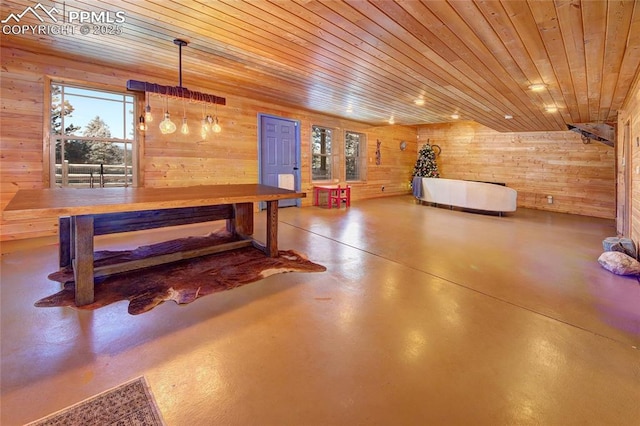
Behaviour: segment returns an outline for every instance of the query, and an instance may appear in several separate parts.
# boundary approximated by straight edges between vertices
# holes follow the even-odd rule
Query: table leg
[[[252,201],[247,203],[237,203],[233,205],[233,211],[234,217],[231,219],[227,219],[227,230],[235,235],[246,236],[252,236],[254,231],[253,214],[253,205]]]
[[[60,269],[71,265],[71,260],[73,256],[72,238],[71,223],[71,218],[68,216],[59,218],[59,263]]]
[[[266,252],[267,256],[272,257],[278,257],[278,246],[277,242],[278,226],[278,201],[277,200],[273,201],[267,201],[267,205],[266,244]]]
[[[93,216],[88,215],[82,216],[73,216],[72,223],[75,252],[75,257],[73,260],[73,264],[75,283],[75,300],[76,306],[83,306],[94,302],[94,249],[93,245],[94,229],[94,223]]]

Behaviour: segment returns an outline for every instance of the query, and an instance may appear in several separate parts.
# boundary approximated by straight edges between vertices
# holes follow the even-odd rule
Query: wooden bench
[[[253,208],[253,203],[235,204],[229,204],[209,206],[189,207],[147,211],[136,211],[104,214],[93,217],[93,236],[136,231],[221,220],[225,219],[227,230],[239,238],[239,240],[202,249],[174,253],[101,267],[94,267],[94,278],[148,267],[184,259],[207,255],[226,250],[251,245],[255,242],[249,236],[253,234],[253,221],[234,221],[244,210],[244,216],[248,214],[246,210]],[[59,264],[61,268],[71,266],[75,250],[74,243],[76,239],[74,234],[73,217],[69,216],[59,217]]]

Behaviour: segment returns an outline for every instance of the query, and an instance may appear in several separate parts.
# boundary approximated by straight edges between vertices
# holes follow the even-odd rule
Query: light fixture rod
[[[157,94],[185,99],[195,102],[208,103],[219,105],[226,105],[226,98],[190,90],[182,86],[182,47],[189,43],[181,39],[174,39],[173,43],[179,46],[179,85],[175,87],[171,86],[162,85],[135,80],[127,80],[127,89],[133,91]]]
[[[181,39],[175,39],[174,38],[173,43],[179,46],[179,83],[178,87],[182,87],[182,47],[187,45],[188,43],[185,41]]]

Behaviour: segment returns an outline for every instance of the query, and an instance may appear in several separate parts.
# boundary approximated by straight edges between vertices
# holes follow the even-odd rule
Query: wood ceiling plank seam
[[[620,69],[624,55],[625,47],[628,36],[628,32],[631,22],[633,7],[633,2],[609,2],[608,7],[604,54],[603,74],[604,74],[601,91],[601,102],[599,116],[605,122],[616,120],[617,111],[620,106],[613,103],[613,97],[616,87],[618,86]]]
[[[527,2],[502,1],[501,4],[507,18],[510,22],[510,28],[514,37],[514,48],[532,66],[531,71],[538,75],[548,85],[547,89],[537,93],[546,105],[553,105],[558,107],[558,111],[551,113],[542,113],[543,108],[536,112],[545,117],[551,125],[548,129],[555,129],[550,123],[555,123],[556,130],[566,130],[565,118],[571,119],[565,108],[563,96],[557,88],[559,86],[548,55],[537,25]]]
[[[428,99],[424,99],[431,105],[437,102],[441,102],[444,108],[445,103],[437,95],[433,95],[432,92],[426,93],[425,94],[423,90],[423,95]],[[309,16],[304,14],[305,9],[297,8],[295,13],[302,17],[307,17]],[[345,34],[344,36],[345,31],[341,29],[338,29],[344,33],[340,35],[336,35],[334,36],[341,40],[346,39]],[[327,30],[324,34],[329,34],[330,36],[334,35]],[[412,91],[408,86],[405,90],[408,92]],[[407,101],[413,101],[414,97],[410,100],[408,95],[407,97]],[[337,45],[339,44],[334,42],[333,44]],[[413,90],[416,91],[420,90]]]
[[[564,43],[565,51],[571,71],[572,80],[578,103],[578,109],[580,116],[579,122],[587,122],[589,117],[588,106],[586,65],[585,60],[586,60],[584,44],[584,38],[580,5],[569,0],[556,0],[556,11],[560,28]]]
[[[413,101],[408,101],[411,102]]]
[[[582,14],[584,33],[586,71],[587,75],[587,87],[589,103],[589,117],[588,122],[593,122],[600,123],[602,118],[599,115],[601,107],[601,99],[605,48],[604,37],[606,36],[607,10],[607,2],[591,1],[582,2]]]
[[[324,47],[318,42],[319,38],[310,32],[298,27],[294,27],[300,29],[300,31],[304,31],[304,33],[298,33],[297,36],[312,44],[317,48],[332,53],[330,54],[326,54],[316,50],[319,54],[328,57],[335,53],[335,55],[343,66],[353,65],[348,63],[349,59],[345,55],[339,56],[342,52],[336,52],[326,48],[326,42],[333,46],[333,42],[325,40],[323,41]],[[377,81],[380,85],[386,86],[391,79],[382,76],[378,77],[377,74],[370,73],[360,78],[367,85],[364,94],[370,88],[373,81]],[[324,71],[327,75],[336,74],[336,71],[347,78],[348,76],[339,69],[335,67],[335,61],[333,64],[327,61],[327,66],[334,68]],[[279,16],[275,16],[275,20],[274,25],[283,21],[286,21],[286,17]],[[352,84],[352,81],[344,80],[343,84]],[[285,31],[289,31],[292,29],[280,27]],[[362,67],[361,70],[366,71],[367,67]],[[394,92],[389,91],[390,96],[394,95]],[[256,3],[257,6],[262,3]],[[305,37],[306,34],[311,37]]]
[[[490,67],[483,63],[468,45],[468,43],[482,51],[484,47],[481,42],[471,31],[467,23],[446,2],[430,2],[426,3],[429,9],[421,8],[417,2],[407,2],[402,6],[411,16],[414,25],[420,25],[427,31],[431,37],[440,38],[447,48],[453,52],[464,52],[466,56],[459,56],[467,65],[467,69],[471,68],[491,77],[486,81],[494,90],[492,96],[502,100],[502,109],[497,112],[495,120],[500,123],[506,113],[514,116],[513,124],[526,117],[530,117],[530,110],[515,92],[522,91],[520,87],[508,74],[497,61],[493,60]],[[429,29],[434,26],[429,24],[435,20],[444,27],[440,32]],[[447,32],[449,41],[445,40],[441,34]],[[502,75],[498,76],[493,70],[502,70]],[[416,15],[427,20],[418,22]],[[464,33],[465,42],[461,40],[459,34]],[[425,37],[430,38],[426,35],[413,35],[419,38]],[[398,16],[397,12],[388,16]],[[445,20],[443,14],[447,14]],[[502,94],[507,91],[507,95]]]
[[[362,91],[363,89],[363,93],[367,91],[363,88]]]
[[[446,55],[446,51],[453,53],[454,49],[450,48],[440,34],[448,32],[441,27],[441,21],[434,24],[429,22],[422,23],[418,21],[411,15],[416,15],[416,10],[402,12],[407,16],[400,20],[398,12],[384,11],[391,19],[392,15],[404,29],[409,37],[426,44],[425,40],[432,39],[430,48],[443,57],[449,56],[448,65],[455,68],[463,75],[472,80],[476,88],[468,87],[473,90],[484,100],[483,105],[492,110],[491,123],[485,122],[485,124],[493,128],[501,125],[505,111],[511,111],[520,118],[526,116],[519,107],[513,104],[510,99],[494,89],[490,81],[485,80],[478,72],[489,71],[480,66],[472,67],[468,60],[455,54],[455,59],[450,55]],[[477,87],[489,89],[481,92],[477,91]],[[405,41],[408,45],[413,42],[405,37]],[[454,109],[450,112],[459,112]],[[413,1],[410,5],[416,5]],[[441,31],[436,31],[437,27]],[[438,40],[434,44],[433,40]],[[492,105],[491,109],[488,105]]]
[[[503,2],[485,2],[478,4],[480,11],[489,24],[493,29],[511,58],[523,72],[529,82],[541,82],[543,81],[538,69],[535,65],[513,23],[503,6]],[[531,99],[539,99],[536,103],[540,108],[533,113],[538,115],[545,124],[544,128],[539,130],[557,129],[557,124],[554,120],[550,120],[548,116],[543,113],[545,102],[542,96],[550,96],[547,94],[542,94],[538,92],[530,96]]]
[[[380,34],[372,34],[377,38],[382,38],[387,41],[387,44],[397,52],[413,50],[419,58],[421,57],[434,64],[444,71],[452,76],[455,82],[451,83],[447,87],[456,87],[460,91],[459,85],[463,85],[466,88],[474,91],[486,101],[477,103],[490,112],[492,104],[495,112],[501,115],[504,109],[497,107],[491,102],[491,98],[481,85],[477,83],[466,74],[468,73],[475,74],[475,72],[469,69],[461,71],[440,55],[440,52],[435,51],[425,46],[425,50],[421,51],[415,48],[413,41],[419,41],[411,35],[412,40],[410,41],[403,37],[398,33],[403,31],[408,34],[408,32],[394,21],[390,19],[388,15],[376,8],[378,12],[378,16],[371,16],[374,12],[372,8],[376,6],[368,7],[369,3],[358,1],[346,1],[378,27],[373,26],[369,26],[368,32],[373,28],[377,28]],[[420,60],[414,58],[409,55],[405,55],[410,59],[424,67],[429,66]],[[479,74],[474,76],[479,79]],[[407,66],[412,66],[408,62]],[[446,51],[449,48],[444,47]],[[419,42],[417,44],[423,44]]]
[[[364,21],[369,19],[354,9],[351,14],[357,14],[358,19],[347,16],[348,14],[342,3],[330,3],[329,6],[334,7],[340,7],[340,10],[333,10],[336,14],[347,22],[350,27],[350,32],[353,33],[364,41],[376,44],[379,48],[387,50],[387,54],[392,57],[396,55],[395,60],[399,60],[400,56],[408,58],[403,63],[410,69],[415,69],[417,65],[423,74],[423,76],[428,82],[437,85],[433,88],[452,100],[449,103],[456,103],[456,97],[451,95],[449,87],[455,87],[455,81],[445,80],[439,73],[446,75],[446,70],[441,69],[434,71],[429,69],[428,66],[406,55],[405,50],[411,50],[410,46],[403,45],[400,49],[379,42],[379,36],[371,32],[372,28],[381,31],[385,31],[370,20],[368,21],[369,28],[364,28],[363,24],[353,26],[355,22]],[[492,121],[491,115],[485,111],[486,106],[481,103],[477,103],[478,108],[470,107],[465,107],[469,110],[479,110],[475,115],[478,121],[487,123]],[[464,105],[464,101],[457,100],[459,105]],[[329,19],[336,24],[339,19]],[[393,52],[388,52],[389,49],[393,49]]]
[[[630,97],[634,95],[630,89],[636,87],[635,83],[640,77],[640,37],[637,36],[640,34],[640,2],[634,1],[626,38],[623,50],[623,56],[619,67],[615,89],[612,95],[612,109],[617,112],[621,107],[627,103]]]
[[[296,77],[297,79],[297,76]],[[295,79],[295,78],[294,77],[294,79]]]
[[[476,2],[452,1],[449,4],[474,33],[485,48],[509,75],[516,81],[528,86],[531,82],[524,71],[511,55],[501,38],[493,27],[486,19],[482,13],[478,8]],[[529,92],[525,95],[533,102],[536,101],[535,94]],[[530,128],[534,130],[541,127],[541,125],[535,126],[531,123]],[[537,116],[536,112],[526,117],[532,116]],[[541,118],[536,118],[537,122],[541,122]]]
[[[577,100],[573,85],[568,61],[566,56],[563,42],[555,7],[552,2],[547,2],[535,1],[528,4],[538,26],[540,34],[546,47],[548,55],[555,73],[556,80],[568,111],[569,122],[577,123],[580,119]]]
[[[400,75],[399,73],[397,76],[398,77],[403,75],[404,69],[399,69],[399,70]],[[351,34],[348,35],[351,36],[353,39],[353,35]],[[343,34],[342,38],[344,39],[345,37]],[[335,19],[334,22],[335,24]]]
[[[317,10],[313,12],[320,14],[318,15],[322,15],[325,19],[332,21],[335,25],[340,25],[339,22],[336,21],[343,17],[338,16],[337,18],[331,19],[331,18],[326,16],[326,14],[321,13],[321,12]],[[315,3],[314,2],[314,6],[316,6],[319,4]]]
[[[469,52],[468,55],[473,56],[473,62],[482,63],[485,72],[493,75],[492,83],[498,92],[507,91],[506,97],[515,107],[503,110],[503,114],[509,114],[514,117],[512,123],[516,123],[525,117],[528,121],[532,117],[542,126],[541,122],[529,105],[524,102],[523,98],[527,98],[528,94],[523,91],[522,86],[491,53],[470,25],[451,4],[444,2],[424,2],[431,12],[456,36]],[[473,27],[479,26],[476,14],[473,21]],[[524,75],[520,80],[524,81]],[[457,51],[456,47],[451,47]]]

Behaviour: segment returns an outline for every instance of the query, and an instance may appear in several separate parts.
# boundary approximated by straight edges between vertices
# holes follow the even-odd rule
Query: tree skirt
[[[64,268],[48,277],[63,284],[63,289],[59,292],[35,302],[35,307],[56,307],[67,306],[80,309],[91,310],[122,300],[130,300],[128,312],[133,315],[144,313],[165,301],[172,300],[179,304],[189,303],[200,297],[234,288],[257,281],[271,275],[288,272],[321,272],[327,270],[324,266],[313,263],[304,256],[291,250],[279,251],[279,256],[275,258],[268,257],[260,250],[254,247],[246,247],[224,252],[95,279],[95,299],[94,303],[78,307],[74,306],[75,284],[73,280],[73,271],[69,268]],[[101,251],[95,253],[95,266],[104,265],[182,250],[189,250],[217,243],[233,241],[233,237],[224,231],[205,237],[192,237],[141,247],[131,251]]]

